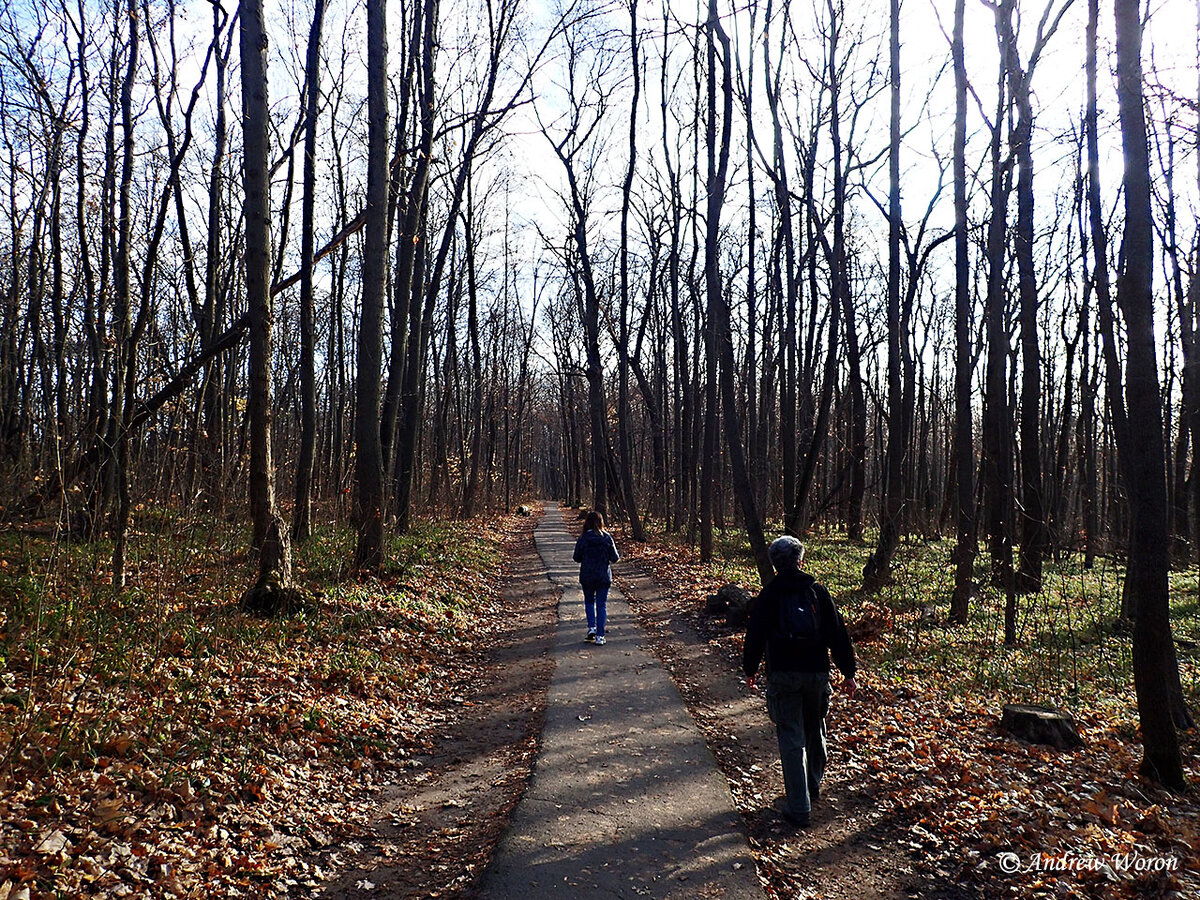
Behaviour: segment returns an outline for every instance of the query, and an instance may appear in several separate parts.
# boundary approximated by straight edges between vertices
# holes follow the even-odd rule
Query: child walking
[[[612,582],[612,574],[610,563],[619,560],[619,555],[612,537],[605,529],[602,513],[591,511],[585,516],[584,531],[576,543],[572,559],[580,564],[579,580],[583,591],[588,628],[586,640],[601,645],[605,644],[606,612],[607,595]]]

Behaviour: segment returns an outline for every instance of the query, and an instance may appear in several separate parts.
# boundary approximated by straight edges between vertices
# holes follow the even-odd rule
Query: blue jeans
[[[816,799],[827,760],[825,717],[828,711],[832,689],[828,673],[776,672],[768,675],[767,706],[771,721],[775,722],[789,813],[800,819],[807,819],[810,814],[812,801]]]
[[[589,633],[594,631],[598,636],[605,634],[606,620],[606,603],[610,585],[592,586],[582,585]]]

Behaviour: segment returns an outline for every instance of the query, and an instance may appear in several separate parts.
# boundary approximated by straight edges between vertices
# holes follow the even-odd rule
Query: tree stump
[[[1053,746],[1061,750],[1078,749],[1084,745],[1071,715],[1062,709],[1022,704],[1006,704],[1003,708],[1001,728],[1014,737],[1027,742]]]

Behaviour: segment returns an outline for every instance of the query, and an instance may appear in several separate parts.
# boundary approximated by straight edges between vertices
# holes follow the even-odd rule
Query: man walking
[[[787,797],[782,810],[784,820],[797,827],[809,826],[811,805],[818,797],[827,757],[825,720],[832,691],[830,680],[830,655],[845,678],[840,688],[852,699],[857,688],[854,648],[841,615],[826,588],[800,569],[805,549],[798,539],[784,535],[770,544],[769,553],[777,574],[764,588],[752,608],[744,647],[743,668],[751,688],[765,651],[766,660],[768,712],[776,728]]]

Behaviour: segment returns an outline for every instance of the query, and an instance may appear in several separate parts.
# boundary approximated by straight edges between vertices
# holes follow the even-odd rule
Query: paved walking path
[[[677,689],[649,651],[624,599],[614,588],[608,599],[608,644],[598,647],[584,642],[586,621],[572,553],[574,545],[556,503],[546,501],[546,514],[535,531],[536,544],[553,580],[562,588],[555,653],[557,666],[549,689],[542,745],[533,776],[481,885],[483,898],[591,897],[650,898],[763,898],[741,820],[735,812],[727,784],[685,708]]]

